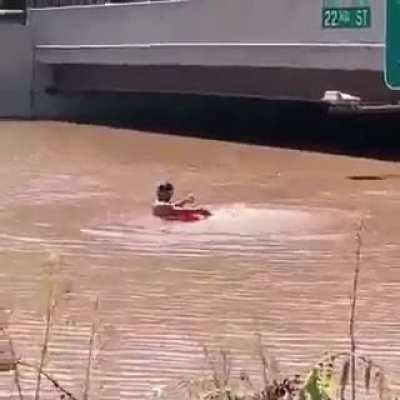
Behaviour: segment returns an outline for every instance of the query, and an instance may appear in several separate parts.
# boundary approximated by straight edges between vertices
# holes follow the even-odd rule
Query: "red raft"
[[[205,219],[211,216],[211,214],[208,210],[202,209],[178,209],[180,210],[175,210],[175,211],[174,215],[170,215],[161,218],[170,221],[193,222],[200,221]]]

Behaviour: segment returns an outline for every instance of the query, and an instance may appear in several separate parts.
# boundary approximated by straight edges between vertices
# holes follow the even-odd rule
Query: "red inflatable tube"
[[[195,210],[187,209],[182,209],[180,210],[175,210],[175,211],[174,215],[172,215],[162,218],[171,221],[192,222],[194,222],[206,219],[207,217],[211,216],[211,214],[208,210],[202,209]]]

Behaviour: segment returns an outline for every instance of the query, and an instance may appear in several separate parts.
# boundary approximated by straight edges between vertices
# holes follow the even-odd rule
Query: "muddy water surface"
[[[98,399],[143,399],[155,389],[173,381],[202,374],[205,368],[202,346],[231,349],[235,374],[244,369],[257,380],[260,369],[256,356],[255,333],[261,334],[270,354],[278,360],[280,372],[305,371],[326,350],[340,351],[347,348],[347,325],[355,246],[354,231],[361,214],[364,220],[363,255],[357,329],[360,350],[382,364],[395,375],[400,372],[400,293],[399,246],[400,172],[397,164],[367,160],[157,135],[133,131],[55,123],[1,122],[0,127],[0,290],[1,320],[12,336],[17,354],[25,360],[38,363],[44,331],[48,292],[54,290],[56,301],[45,368],[80,398],[83,394],[92,324],[95,320],[96,330],[89,396]],[[157,182],[167,178],[175,183],[178,197],[194,191],[199,202],[212,210],[214,217],[199,223],[165,223],[151,217],[150,208]],[[17,397],[10,374],[0,373],[1,397]],[[36,375],[23,370],[22,381],[26,397],[32,396]],[[45,382],[42,397],[54,398],[54,393]],[[378,174],[383,180],[347,179]]]

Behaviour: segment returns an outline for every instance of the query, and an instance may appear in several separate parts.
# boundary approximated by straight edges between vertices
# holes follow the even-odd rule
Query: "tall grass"
[[[350,315],[349,326],[350,346],[351,358],[350,356],[351,376],[351,400],[356,400],[356,364],[357,360],[356,355],[355,322],[356,314],[356,308],[358,297],[358,290],[359,280],[361,261],[362,241],[363,219],[361,218],[358,226],[356,232],[356,241],[355,262],[353,283],[351,300]]]
[[[95,337],[97,333],[98,325],[98,317],[99,299],[97,295],[95,302],[94,309],[94,315],[89,342],[89,348],[87,365],[86,370],[85,383],[83,395],[83,400],[88,400],[89,396],[92,365],[95,341]]]

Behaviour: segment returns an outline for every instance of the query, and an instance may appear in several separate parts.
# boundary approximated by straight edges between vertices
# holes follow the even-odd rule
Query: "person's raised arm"
[[[194,195],[192,194],[190,194],[185,197],[185,198],[180,201],[175,202],[174,205],[174,206],[179,207],[183,207],[188,204],[194,204],[195,200]]]

